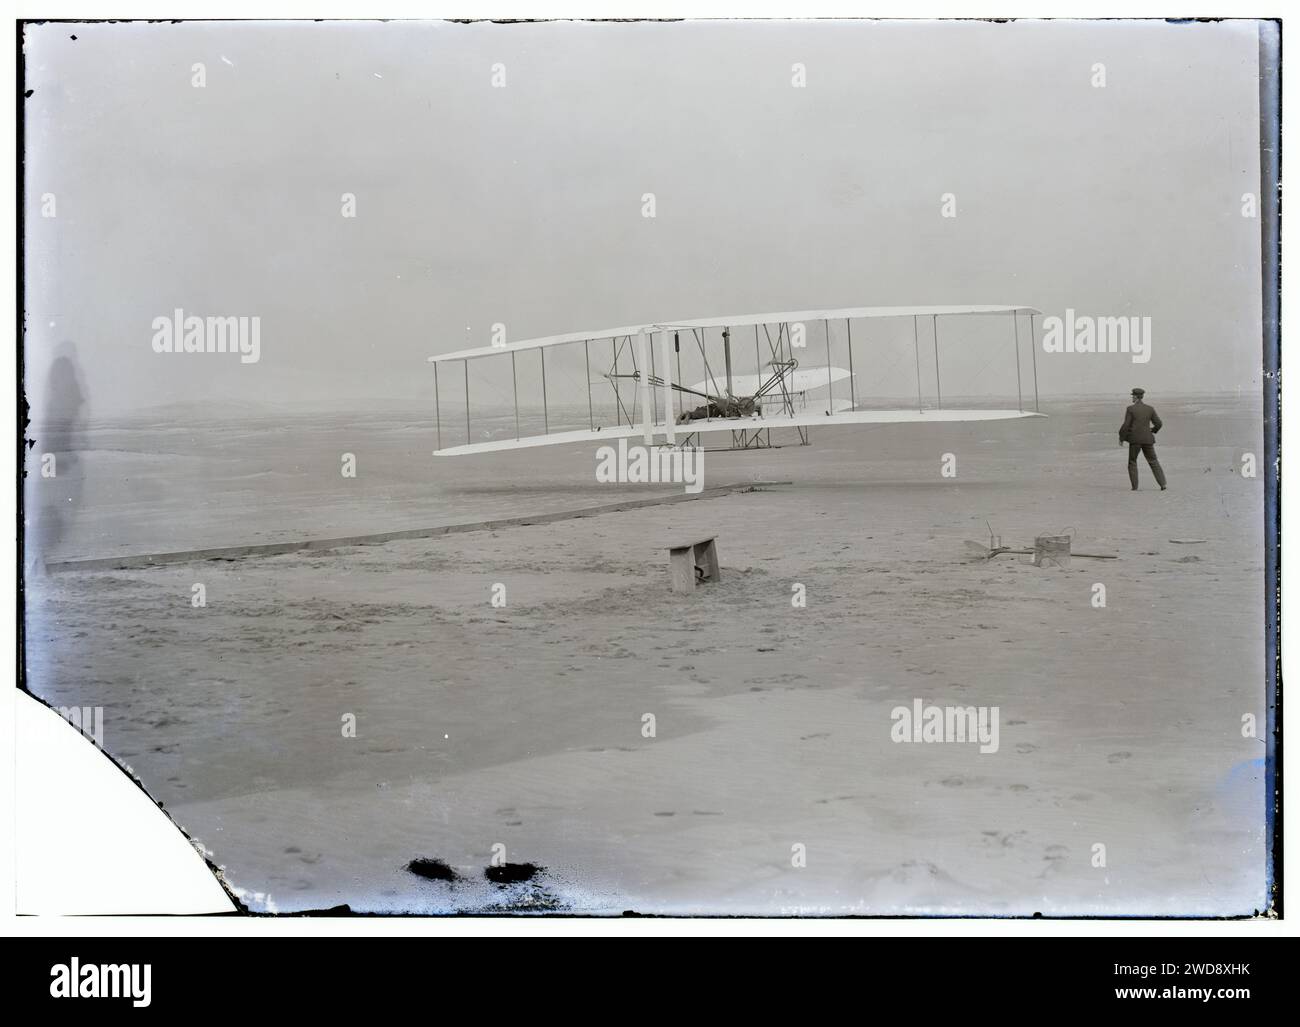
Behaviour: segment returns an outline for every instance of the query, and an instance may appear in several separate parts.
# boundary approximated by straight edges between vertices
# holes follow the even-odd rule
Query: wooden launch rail
[[[757,491],[769,486],[788,485],[792,482],[757,481],[736,483],[705,489],[697,493],[676,493],[591,507],[498,519],[335,538],[302,540],[150,554],[137,554],[106,558],[50,562],[46,568],[49,572],[125,570],[212,560],[230,561],[244,558],[277,555],[305,551],[322,551],[357,546],[379,545],[392,541],[438,537],[443,535],[539,524],[696,500],[718,498],[729,494]]]

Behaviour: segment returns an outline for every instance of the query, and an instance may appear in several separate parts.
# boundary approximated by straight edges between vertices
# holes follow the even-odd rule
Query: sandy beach
[[[1124,397],[1045,404],[1043,421],[814,430],[812,447],[706,456],[706,484],[779,481],[746,493],[550,523],[318,552],[121,571],[36,575],[27,584],[28,688],[46,703],[105,707],[105,744],[207,853],[249,909],[443,913],[513,909],[582,913],[793,914],[1246,915],[1267,906],[1263,738],[1242,736],[1244,714],[1265,722],[1263,480],[1241,476],[1241,453],[1261,454],[1259,401],[1226,396],[1163,400],[1160,451],[1172,488],[1129,491],[1116,434]],[[584,507],[681,488],[596,484],[591,446],[435,461],[428,426],[393,418],[290,422],[278,433],[232,425],[225,437],[140,423],[87,427],[76,454],[78,509],[47,536],[46,561],[415,527]],[[999,708],[999,749],[891,741],[891,710],[914,703]],[[965,540],[988,540],[987,521],[1006,543],[1024,548],[1038,534],[1073,533],[1075,550],[1119,557],[1041,570],[1019,555],[974,560]],[[724,580],[685,596],[670,592],[665,547],[681,537],[716,533]],[[492,884],[484,871],[503,850],[509,863],[541,867],[528,882]],[[405,868],[415,858],[443,860],[459,880],[426,880]],[[341,483],[338,452],[356,451],[363,474]],[[59,518],[29,484],[28,519]],[[942,454],[957,455],[957,478],[940,477]],[[806,586],[806,608],[792,606],[793,586]],[[205,586],[206,606],[191,606],[194,584]]]

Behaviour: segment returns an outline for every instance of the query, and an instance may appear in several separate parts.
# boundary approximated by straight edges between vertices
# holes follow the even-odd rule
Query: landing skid
[[[804,427],[795,427],[799,442],[792,441],[785,443],[772,441],[770,428],[731,430],[731,445],[727,447],[705,447],[700,444],[701,432],[688,433],[679,445],[684,448],[693,446],[700,448],[705,452],[736,452],[778,449],[790,446],[810,446],[809,428]]]

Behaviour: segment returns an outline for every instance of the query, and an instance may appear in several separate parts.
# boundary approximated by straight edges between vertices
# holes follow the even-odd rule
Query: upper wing
[[[1020,305],[975,305],[963,306],[867,307],[752,314],[738,314],[725,317],[664,322],[591,330],[523,340],[502,345],[464,349],[428,357],[432,363],[469,359],[570,343],[634,336],[644,330],[702,329],[815,321],[891,317],[1024,313],[1037,315],[1042,313],[1036,308]]]
[[[698,420],[674,426],[678,442],[693,433],[841,425],[914,423],[937,423],[1015,419],[1047,416],[1042,414],[1018,410],[946,409],[942,410],[871,410],[847,411],[833,414],[800,412],[794,416],[778,415],[749,418]],[[457,456],[582,442],[603,441],[644,436],[644,427],[640,425],[621,425],[601,430],[580,430],[449,447],[435,451],[434,456]],[[661,443],[666,433],[666,425],[658,423],[653,426],[653,437]]]

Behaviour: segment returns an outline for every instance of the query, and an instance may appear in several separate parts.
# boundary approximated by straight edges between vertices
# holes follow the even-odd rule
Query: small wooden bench
[[[693,592],[699,582],[720,582],[720,568],[716,546],[716,536],[708,536],[698,540],[680,543],[669,547],[669,563],[671,583],[674,592]]]

